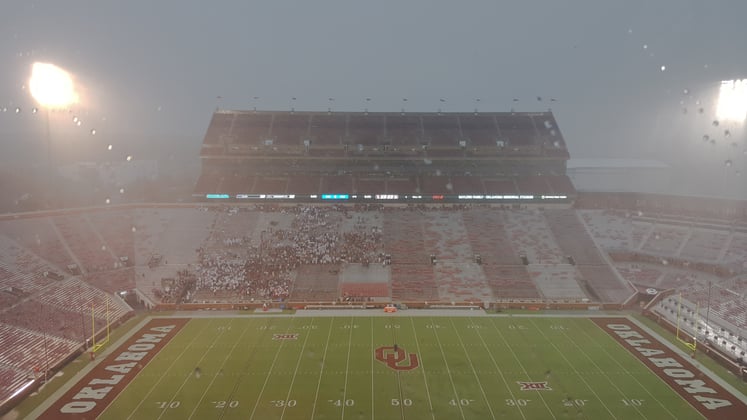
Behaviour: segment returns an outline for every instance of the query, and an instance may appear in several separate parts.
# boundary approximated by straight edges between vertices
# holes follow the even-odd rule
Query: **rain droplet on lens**
[[[36,114],[38,111],[38,110],[35,106],[32,110],[32,114]]]
[[[685,88],[683,91],[683,94],[688,95],[689,93],[689,89]]]
[[[687,108],[682,108],[682,112],[683,114],[687,114],[688,111]]]
[[[702,136],[703,140],[704,141],[706,142],[710,140],[710,136],[706,134]]]
[[[107,148],[108,150],[112,150],[113,147],[110,143]]]
[[[79,120],[77,116],[74,116],[72,119],[73,123],[77,123],[78,121]]]
[[[132,159],[132,155],[128,155],[126,158],[127,161],[131,161]]]
[[[124,188],[120,188],[119,191],[120,194],[124,194],[125,190]]]
[[[695,104],[698,105],[702,104],[701,103],[701,101],[700,100],[696,100]]]
[[[137,230],[135,226],[132,226],[131,230],[132,232],[136,232],[136,230]]]
[[[111,201],[110,198],[107,197],[105,200],[106,205],[107,204],[110,204]]]
[[[91,135],[96,135],[96,129],[91,129],[90,131]]]
[[[663,64],[660,68],[660,69],[662,72],[666,71],[666,66],[664,65]]]
[[[704,107],[703,109],[702,107],[698,109],[698,112],[701,114],[705,113],[704,112]]]
[[[15,113],[17,114],[21,112],[21,108],[20,107],[16,107],[15,109]]]
[[[732,165],[732,160],[728,159],[724,162],[724,163],[726,167],[731,167]]]
[[[710,142],[713,146],[714,145],[716,144],[716,140],[715,139],[711,139]]]
[[[79,119],[76,123],[77,126],[81,126],[82,123]]]
[[[714,120],[712,123],[713,126],[719,126],[719,122],[718,120]]]
[[[102,245],[101,248],[102,251],[106,251],[106,245]]]
[[[729,129],[725,129],[727,130],[724,130],[724,136],[727,138],[731,137],[731,134]]]
[[[643,47],[644,51],[646,49],[648,49],[648,45],[646,44],[644,44]]]

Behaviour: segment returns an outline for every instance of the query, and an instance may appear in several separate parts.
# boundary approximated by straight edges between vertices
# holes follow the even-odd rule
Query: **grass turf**
[[[678,419],[701,418],[698,413],[647,368],[587,318],[488,317],[407,317],[400,314],[392,317],[244,318],[216,318],[194,319],[146,366],[104,413],[102,418],[346,419],[458,419],[621,418]],[[375,358],[375,348],[396,345],[407,354],[416,353],[419,366],[411,370],[396,370]],[[547,390],[523,390],[521,382],[546,383]],[[394,365],[407,366],[412,362],[409,358]],[[275,334],[298,334],[280,338]]]

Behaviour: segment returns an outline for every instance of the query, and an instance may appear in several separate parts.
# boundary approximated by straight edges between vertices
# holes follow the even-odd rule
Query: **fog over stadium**
[[[544,111],[551,108],[565,136],[572,159],[594,159],[593,166],[607,165],[598,158],[635,159],[622,165],[636,167],[640,160],[659,162],[669,169],[663,190],[683,194],[747,197],[745,132],[740,121],[718,121],[717,104],[721,81],[747,78],[747,57],[739,52],[739,41],[747,38],[743,20],[747,4],[734,0],[704,3],[692,1],[637,2],[611,5],[588,1],[562,3],[535,1],[505,4],[483,1],[463,3],[445,2],[274,2],[260,5],[228,0],[207,8],[201,2],[14,2],[4,5],[0,28],[0,54],[5,64],[0,79],[0,160],[3,170],[12,172],[18,165],[44,169],[44,120],[29,92],[28,80],[33,62],[52,62],[70,71],[81,89],[81,101],[67,112],[51,114],[51,150],[56,163],[89,162],[159,160],[159,173],[178,185],[196,182],[199,147],[213,109],[372,111],[468,112],[473,111]],[[4,183],[2,188],[16,199],[28,190]]]
[[[690,418],[747,419],[747,74],[745,0],[570,1],[286,1],[5,1],[0,8],[0,391],[0,420],[108,418],[362,418],[381,419]]]

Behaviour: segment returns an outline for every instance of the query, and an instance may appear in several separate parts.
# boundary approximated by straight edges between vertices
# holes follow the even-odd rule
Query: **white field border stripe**
[[[326,364],[326,357],[329,343],[334,323],[335,318],[331,318],[328,335],[326,342],[320,370],[318,383],[316,388],[315,395],[312,408],[312,412],[310,418],[313,419],[315,414],[317,403],[322,377],[324,373],[324,369]]]
[[[430,395],[423,357],[420,349],[419,342],[417,335],[417,330],[414,323],[413,317],[410,317],[411,324],[413,331],[413,335],[415,339],[416,347],[417,352],[420,357],[420,362],[421,370],[425,386],[426,393],[428,398],[429,410],[431,414],[431,418],[435,420],[435,415],[433,407],[431,395]]]
[[[475,367],[458,331],[453,321],[453,319],[449,318],[451,325],[454,330],[456,335],[468,361],[482,394],[490,412],[492,418],[495,420],[496,418],[489,400],[483,387],[480,379],[476,371]],[[519,410],[523,418],[524,418],[523,411]]]
[[[346,404],[347,388],[349,372],[349,366],[350,352],[352,345],[352,334],[354,329],[353,326],[354,319],[352,316],[350,320],[351,321],[349,330],[349,337],[347,357],[346,363],[345,378],[343,390],[342,409],[341,419],[344,419],[344,415]]]
[[[640,387],[645,390],[647,394],[661,406],[673,419],[677,418],[674,414],[669,411],[666,406],[659,400],[656,397],[648,388],[636,378],[637,377],[623,367],[623,365],[606,350],[604,346],[599,345],[603,352],[611,359],[626,373],[631,376]],[[587,336],[589,340],[593,341],[596,345],[600,343],[583,328],[582,329],[583,333]],[[640,362],[641,361],[634,356],[636,355],[630,354],[636,361]],[[619,346],[618,342],[614,341],[614,337],[613,339],[615,345]],[[604,330],[602,330],[605,334],[610,335]],[[625,350],[629,352],[627,348]]]
[[[454,383],[450,368],[447,361],[440,339],[438,335],[437,328],[432,328],[438,344],[449,378],[457,405],[459,409],[462,419],[465,419],[464,413],[462,407],[460,403],[460,399],[456,389],[455,383]],[[434,325],[433,318],[429,318],[430,325]]]
[[[570,339],[566,333],[561,329],[563,335],[581,352],[588,361],[592,363],[599,372],[604,373],[604,371],[600,367],[588,354],[575,340]],[[610,379],[608,375],[604,374],[604,378],[618,391],[623,398],[627,398],[627,395]],[[646,419],[648,418],[637,406],[633,406],[640,416]]]
[[[233,353],[238,345],[241,341],[246,333],[252,325],[252,322],[247,322],[246,325],[239,338],[237,339],[232,347],[230,353],[229,351],[221,364],[220,369],[222,370],[226,363]],[[205,389],[198,402],[189,417],[191,419],[194,415],[218,376],[219,375],[215,374],[209,384]]]
[[[184,346],[178,357],[174,358],[169,366],[164,373],[160,376],[158,380],[150,389],[146,394],[140,401],[127,418],[127,419],[131,419],[140,407],[147,399],[150,394],[155,390],[162,380],[166,377],[168,372],[174,365],[185,353],[197,339],[197,338],[201,336],[201,333],[211,325],[213,322],[211,319],[206,325],[200,332],[199,334],[195,334],[189,345]],[[184,325],[180,331],[180,333],[186,329],[189,323]],[[132,380],[128,385],[132,384],[134,382]],[[164,350],[163,347],[159,352]],[[172,337],[172,340],[175,338],[177,337]],[[168,341],[170,343],[173,341]]]
[[[208,348],[203,354],[198,361],[197,364],[198,367],[208,354],[210,354],[212,349],[219,340],[224,335],[227,330],[228,329],[224,328],[219,331],[218,336],[213,339],[211,344]],[[194,372],[188,374],[174,394],[174,396],[169,400],[169,404],[175,401],[175,399],[179,394],[189,380],[194,374]],[[157,419],[160,419],[168,410],[163,408]]]
[[[508,342],[492,318],[489,321],[503,342],[509,350],[515,360],[521,368],[527,379],[531,381],[531,378],[528,372],[516,354],[512,346]],[[479,337],[489,354],[493,363],[507,387],[512,398],[516,401],[516,397],[506,381],[504,376],[493,355],[479,331],[479,328],[475,328]],[[555,419],[557,418],[552,410],[547,403],[542,394],[538,392],[538,395],[547,409],[549,414]],[[472,325],[481,325],[473,323],[475,321],[471,319]]]
[[[555,344],[555,343],[546,336],[541,328],[538,327],[531,318],[526,318],[542,336],[547,343],[548,341],[557,352],[565,361],[571,369],[581,380],[607,411],[611,417],[617,419],[617,418],[614,414],[599,396],[595,391],[588,383],[582,375],[578,372],[573,364],[567,359],[565,355]]]
[[[310,322],[308,330],[306,330],[305,336],[302,344],[302,348],[298,358],[292,378],[285,401],[290,400],[290,397],[301,360],[303,359],[304,354],[305,346],[313,328],[314,318],[312,317]],[[282,419],[285,413],[287,406],[287,402],[283,407],[280,418]]]
[[[256,412],[256,409],[259,405],[267,384],[272,374],[272,371],[274,367],[278,357],[282,350],[284,345],[287,340],[280,340],[281,342],[275,355],[272,362],[267,374],[265,380],[259,393],[256,400],[250,416],[250,420],[253,418]],[[292,317],[290,323],[286,328],[285,334],[289,334],[290,329],[293,328],[293,324],[296,318]],[[270,337],[271,339],[272,335],[271,333]]]

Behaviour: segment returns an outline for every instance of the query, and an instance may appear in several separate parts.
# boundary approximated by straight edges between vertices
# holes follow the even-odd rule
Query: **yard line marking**
[[[343,398],[341,419],[344,419],[344,415],[346,404],[345,404],[347,392],[348,375],[349,369],[349,364],[350,352],[352,341],[352,333],[354,329],[353,326],[354,319],[351,315],[351,318],[348,347],[347,358],[346,363],[345,378],[343,390]]]
[[[221,364],[220,368],[221,370],[235,350],[237,346],[241,341],[248,330],[251,323],[247,323],[239,338],[235,342],[230,351],[226,356]],[[216,379],[217,379],[218,375],[216,374],[205,389],[198,402],[189,417],[191,419],[194,415],[197,409],[200,405],[204,399],[207,393],[212,386]]]
[[[674,414],[670,412],[666,406],[642,383],[637,379],[637,377],[627,370],[616,358],[612,357],[603,345],[598,346],[601,347],[603,352],[611,359],[622,369],[624,373],[632,377],[639,386],[646,391],[647,394],[654,400],[673,418],[677,418]],[[582,328],[583,333],[591,340],[598,344],[598,343],[586,330]],[[616,346],[620,344],[615,343]]]
[[[328,335],[327,339],[320,369],[319,374],[319,380],[316,388],[314,401],[313,403],[311,417],[313,420],[315,412],[319,393],[322,376],[323,376],[326,359],[327,351],[334,323],[334,316],[330,322]]]
[[[220,332],[217,337],[214,338],[211,344],[208,348],[203,354],[197,362],[197,366],[199,367],[199,365],[211,351],[220,338],[224,335],[227,330],[226,328],[223,328]],[[180,386],[176,391],[173,397],[169,401],[169,403],[172,403],[190,379],[194,374],[194,372],[188,375],[182,382]],[[160,419],[167,411],[166,409],[163,409],[157,418]],[[234,321],[230,321],[231,325]]]
[[[624,392],[610,379],[608,375],[604,374],[604,373],[600,367],[588,354],[581,346],[579,346],[575,340],[569,339],[567,334],[563,330],[563,335],[583,354],[585,358],[589,361],[596,367],[597,371],[601,372],[607,380],[620,394],[623,398],[627,398]],[[636,406],[632,407],[644,418],[649,418]]]
[[[618,419],[595,391],[588,383],[582,375],[578,372],[573,364],[568,360],[563,352],[555,345],[554,341],[550,340],[531,318],[526,319],[536,328],[546,341],[552,345],[560,356],[563,358],[571,369],[581,380],[592,393],[599,401],[612,418]]]
[[[166,370],[167,373],[174,365],[191,346],[197,339],[206,328],[213,323],[213,319],[206,324],[200,332],[200,334],[196,334],[190,342],[189,345],[185,346],[179,356],[175,358]],[[158,385],[168,374],[163,374],[155,384],[151,388],[148,392],[141,400],[136,407],[135,407],[127,418],[128,420],[132,418],[132,417],[151,393],[155,390]],[[187,328],[182,328],[180,332],[185,330]],[[127,385],[132,385],[132,382],[129,384]],[[165,349],[161,349],[162,352]]]
[[[255,413],[265,389],[270,377],[271,377],[273,369],[278,358],[278,357],[282,350],[286,341],[289,340],[280,340],[281,342],[271,364],[261,389],[251,413],[250,420],[254,417]],[[290,325],[285,330],[290,330],[296,318],[294,316],[291,320]]]
[[[292,378],[287,395],[286,396],[286,401],[290,400],[290,397],[296,376],[298,372],[298,368],[303,357],[304,353],[305,346],[311,331],[313,329],[310,327],[305,334],[305,336],[302,344],[302,348],[298,358],[297,362]],[[284,415],[285,411],[288,405],[284,403],[280,418],[282,419]],[[312,317],[309,325],[313,325],[315,317]]]
[[[493,320],[492,318],[491,323],[494,329],[507,347],[518,364],[521,368],[528,381],[532,379],[525,367],[516,354],[512,346],[508,342],[503,334]],[[479,332],[479,329],[475,328],[477,333],[484,346],[490,355],[492,361],[502,378],[504,382],[508,385],[503,373],[488,347],[482,336]],[[541,393],[537,393],[550,414],[555,419],[557,418],[552,410],[549,406]],[[513,392],[509,387],[509,392],[514,400],[516,399]],[[474,322],[472,319],[471,321],[474,326]]]
[[[492,418],[496,419],[495,415],[490,404],[490,400],[488,399],[485,391],[478,376],[473,363],[469,354],[462,340],[460,335],[455,326],[452,318],[449,318],[451,324],[454,329],[458,339],[469,363],[472,370],[472,372],[476,379],[482,394],[485,400],[489,410]],[[520,408],[520,412],[523,418],[525,418],[522,410]]]
[[[456,388],[450,369],[447,362],[443,347],[441,344],[440,339],[438,335],[438,328],[432,328],[435,336],[446,367],[447,373],[449,377],[455,399],[458,400],[460,399],[458,394]],[[462,408],[462,405],[458,403],[460,401],[457,401],[457,406],[459,409],[462,419],[466,419]],[[433,323],[433,318],[429,318],[432,325]]]
[[[429,390],[426,374],[424,362],[420,348],[419,341],[417,337],[416,326],[415,328],[413,317],[410,317],[411,324],[413,329],[413,334],[415,339],[417,352],[420,356],[420,364],[426,392],[428,399],[429,406],[431,417],[435,420],[435,413],[433,407],[431,396]],[[373,357],[372,362],[373,364]]]

